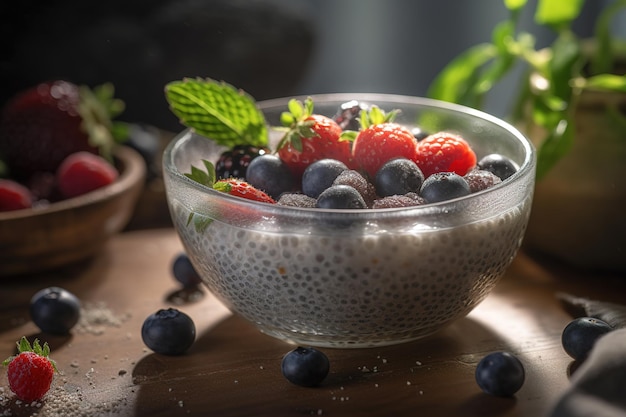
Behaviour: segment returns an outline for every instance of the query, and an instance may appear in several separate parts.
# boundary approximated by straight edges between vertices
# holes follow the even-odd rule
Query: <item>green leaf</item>
[[[248,144],[258,146],[265,146],[268,141],[268,136],[266,122],[263,114],[256,106],[254,99],[244,92],[226,83],[208,79],[186,79],[169,83],[165,86],[165,95],[172,111],[181,121],[186,126],[193,129],[199,134],[213,140],[218,144],[230,147]]]
[[[184,175],[189,178],[199,183],[199,184],[211,187],[215,184],[216,179],[216,175],[214,165],[210,161],[204,160],[203,161],[206,171],[191,165],[191,173],[185,173]]]
[[[566,120],[561,120],[557,127],[549,132],[546,138],[539,147],[537,154],[537,167],[536,174],[537,180],[542,179],[545,175],[562,157],[568,153],[573,143],[574,137],[574,126]]]
[[[548,80],[552,92],[555,96],[567,101],[570,99],[572,92],[570,81],[576,73],[578,73],[582,64],[582,53],[578,39],[571,32],[563,32],[554,42],[552,48],[552,58],[549,62],[549,76]]]
[[[593,76],[586,79],[584,86],[586,89],[590,89],[602,91],[606,91],[621,92],[626,93],[626,75],[601,74],[599,75]]]
[[[515,11],[521,10],[526,4],[528,0],[504,0],[504,3],[508,10]]]
[[[611,22],[616,14],[626,7],[626,0],[619,0],[613,2],[605,8],[597,19],[594,31],[595,44],[596,50],[591,59],[590,68],[591,74],[610,73],[613,65],[613,58],[614,54],[612,49],[611,28]]]
[[[535,22],[540,25],[547,25],[558,31],[562,30],[571,26],[572,21],[578,17],[584,4],[584,0],[538,0],[535,16]]]
[[[512,67],[515,61],[515,56],[510,52],[509,47],[513,42],[513,38],[515,29],[514,22],[510,21],[504,21],[497,25],[492,34],[493,43],[497,50],[497,54],[491,63],[485,68],[476,81],[473,89],[478,97],[483,96],[493,88],[494,84],[498,82]]]

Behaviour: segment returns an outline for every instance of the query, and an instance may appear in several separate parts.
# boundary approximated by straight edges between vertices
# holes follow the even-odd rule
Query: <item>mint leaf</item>
[[[206,171],[203,170],[192,165],[191,168],[191,173],[185,173],[184,175],[189,178],[201,184],[212,188],[216,181],[216,175],[214,165],[210,162],[206,160],[202,161],[205,166]]]
[[[165,94],[171,110],[180,120],[182,124],[192,129],[199,134],[213,140],[220,145],[231,147],[238,145],[244,145],[265,146],[268,141],[268,135],[266,123],[263,113],[258,109],[253,98],[244,92],[224,82],[220,82],[210,79],[186,79],[168,83],[165,88]]]

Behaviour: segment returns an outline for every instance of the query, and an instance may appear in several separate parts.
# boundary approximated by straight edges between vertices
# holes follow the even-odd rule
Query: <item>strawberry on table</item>
[[[288,130],[277,146],[278,155],[288,166],[295,178],[300,178],[305,170],[311,163],[323,159],[333,159],[343,162],[349,167],[353,166],[351,151],[351,143],[346,140],[341,140],[342,134],[342,129],[334,120],[328,117],[314,113],[314,105],[311,98],[307,98],[304,103],[294,99],[290,100],[288,106],[290,111],[282,113],[281,122]]]
[[[110,184],[116,180],[118,176],[118,172],[116,168],[105,159],[97,155],[87,152],[79,152],[69,155],[61,164],[56,172],[58,187],[62,194],[66,198],[71,198],[94,190]]]
[[[373,179],[380,167],[386,162],[395,158],[403,158],[415,160],[417,153],[417,141],[411,131],[406,127],[393,122],[397,113],[393,112],[386,113],[377,107],[373,105],[369,111],[361,111],[361,124],[362,128],[354,140],[352,147],[354,162]]]
[[[431,135],[425,138],[418,143],[417,150],[417,156],[414,160],[422,171],[425,177],[437,172],[453,172],[461,176],[465,175],[476,165],[477,159],[475,154],[468,143],[461,136],[446,132],[440,132]]]
[[[24,337],[17,343],[18,349],[18,355],[10,357],[3,362],[3,365],[7,366],[7,377],[11,391],[21,400],[28,403],[39,400],[47,393],[51,385],[56,367],[55,363],[48,357],[50,352],[48,344],[44,343],[42,347],[37,339],[35,339],[32,346],[26,338]]]
[[[30,190],[21,184],[15,181],[7,179],[0,179],[0,212],[24,209],[32,207],[33,199]]]

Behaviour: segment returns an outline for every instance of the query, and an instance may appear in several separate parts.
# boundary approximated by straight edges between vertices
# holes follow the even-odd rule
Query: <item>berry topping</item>
[[[191,347],[195,340],[196,331],[194,322],[188,315],[174,308],[159,310],[146,318],[142,326],[141,333],[142,339],[146,346],[157,353],[165,355],[180,355],[184,353]]]
[[[283,358],[281,364],[281,370],[284,377],[292,383],[296,385],[307,387],[317,386],[325,379],[329,372],[330,368],[330,363],[327,356],[322,352],[314,348],[306,347],[299,347],[287,353]]]
[[[249,184],[265,192],[275,199],[279,198],[282,193],[293,191],[295,187],[295,182],[287,165],[277,156],[273,154],[264,154],[252,160],[248,167],[246,179]]]
[[[316,204],[316,199],[300,193],[283,193],[276,204],[285,206],[305,208],[315,208]]]
[[[49,287],[39,291],[31,297],[30,306],[30,315],[33,322],[45,333],[61,335],[67,334],[77,323],[80,317],[80,309],[81,305],[79,299],[72,293],[60,287]]]
[[[470,194],[470,189],[468,184],[463,177],[452,172],[438,172],[425,179],[420,191],[420,195],[429,203],[434,203],[465,196]]]
[[[565,328],[562,333],[562,345],[566,353],[575,360],[584,360],[588,355],[599,338],[613,330],[609,324],[599,319],[588,317],[580,317],[570,322]]]
[[[316,203],[316,208],[333,209],[361,209],[368,208],[361,194],[355,188],[345,185],[333,185],[322,192],[318,197]]]
[[[331,159],[323,159],[313,163],[306,168],[303,174],[302,181],[302,190],[304,194],[314,198],[316,198],[326,189],[333,185],[333,183],[340,174],[349,168],[342,162]]]
[[[502,181],[498,176],[489,171],[484,170],[480,169],[473,169],[463,176],[468,183],[470,187],[470,191],[473,193],[492,187]]]
[[[377,197],[374,185],[368,181],[365,177],[355,170],[345,170],[334,180],[333,185],[347,185],[352,187],[358,191],[362,196],[368,207],[371,207],[372,203]]]
[[[484,357],[479,363],[475,371],[475,378],[478,385],[485,393],[496,396],[503,397],[508,397],[514,395],[523,385],[525,378],[525,371],[523,365],[519,359],[511,353],[505,352],[494,352]]]
[[[424,175],[416,164],[411,160],[403,158],[397,158],[388,161],[382,165],[376,174],[375,179],[375,187],[378,195],[383,197],[394,195],[403,195],[412,192],[419,192],[424,179]]]
[[[201,284],[202,281],[197,271],[191,262],[187,254],[183,252],[178,254],[175,258],[172,264],[172,273],[174,278],[185,288],[194,288]]]
[[[23,209],[32,207],[33,202],[33,198],[29,189],[23,185],[15,181],[7,179],[0,179],[0,212],[5,211],[10,211]]]
[[[518,166],[514,162],[508,158],[502,155],[498,154],[489,154],[480,159],[477,165],[480,169],[485,170],[491,172],[497,176],[502,180],[506,179],[516,172],[518,170]]]
[[[268,148],[251,145],[238,145],[224,152],[220,156],[215,165],[216,174],[218,179],[227,179],[232,177],[247,180],[247,169],[253,159],[259,156],[268,154],[270,152]]]
[[[42,347],[36,338],[31,346],[27,338],[23,337],[17,344],[18,350],[18,355],[10,357],[3,362],[3,366],[8,366],[7,375],[10,389],[19,399],[27,403],[39,400],[49,391],[57,365],[49,357],[50,350],[48,344],[44,343]]]
[[[385,197],[375,200],[372,206],[373,209],[394,208],[411,207],[421,205],[426,203],[424,199],[418,195],[414,193],[409,193],[405,195],[393,195]]]
[[[459,175],[463,176],[472,168],[476,165],[476,155],[467,142],[460,136],[445,132],[440,132],[429,136],[418,142],[417,149],[417,156],[413,159],[421,169],[425,177],[427,177],[437,172],[453,172]]]
[[[88,152],[78,152],[68,156],[61,164],[58,169],[56,174],[58,186],[61,193],[65,198],[75,197],[108,185],[114,182],[118,176],[118,172],[115,167],[103,158]]]

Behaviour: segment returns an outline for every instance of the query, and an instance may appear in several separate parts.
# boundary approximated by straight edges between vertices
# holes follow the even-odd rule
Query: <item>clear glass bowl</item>
[[[508,267],[520,246],[528,222],[535,179],[535,151],[530,142],[512,126],[492,116],[469,108],[422,98],[375,94],[329,94],[314,96],[315,112],[333,117],[340,104],[352,99],[376,105],[385,110],[401,109],[397,122],[432,132],[444,130],[461,134],[472,146],[479,157],[495,152],[508,156],[520,166],[518,172],[495,187],[456,200],[402,209],[352,210],[301,209],[255,202],[231,196],[200,185],[185,177],[191,166],[202,167],[202,158],[215,162],[223,149],[188,130],[181,133],[169,144],[164,154],[164,173],[167,199],[175,227],[189,256],[209,289],[228,307],[254,324],[263,332],[291,343],[325,347],[366,347],[393,344],[425,337],[467,314],[488,295]],[[258,103],[270,125],[278,126],[281,112],[286,110],[288,99],[276,99]]]

